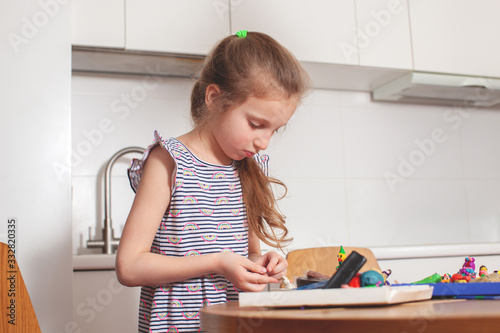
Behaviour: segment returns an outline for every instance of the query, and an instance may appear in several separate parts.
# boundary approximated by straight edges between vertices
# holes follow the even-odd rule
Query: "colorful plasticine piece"
[[[296,288],[294,284],[290,282],[290,280],[285,276],[284,275],[281,279],[281,282],[284,288],[284,289],[289,290]]]
[[[475,268],[475,258],[469,256],[466,257],[462,266],[458,272],[452,275],[445,273],[440,277],[437,273],[421,280],[411,283],[414,284],[447,283],[459,283],[482,282],[500,282],[500,275],[496,271],[493,273],[488,273],[488,269],[485,265],[481,265],[477,274],[476,275]]]
[[[384,276],[379,271],[375,270],[371,270],[361,273],[360,281],[361,283],[361,287],[379,287],[384,285]]]
[[[467,281],[476,277],[475,266],[475,259],[471,257],[466,257],[464,263],[462,267],[459,271],[458,274],[460,274],[465,277]],[[469,277],[468,279],[466,278]]]
[[[386,279],[392,274],[392,270],[390,269],[386,270],[388,271],[382,271],[382,275],[384,276],[384,285],[390,285],[389,281]]]
[[[441,275],[437,273],[434,274],[418,281],[412,282],[412,284],[426,284],[437,283],[441,282]]]
[[[346,257],[346,255],[343,246],[340,246],[340,248],[339,252],[337,256],[339,265],[336,268],[337,271],[341,265],[344,261]]]
[[[445,273],[441,278],[441,282],[444,283],[449,283],[451,280],[451,275],[449,273]]]
[[[357,273],[351,280],[348,285],[349,287],[354,288],[360,288],[361,286],[361,273]]]
[[[466,283],[468,282],[467,277],[462,275],[458,273],[454,274],[453,274],[450,280],[450,282],[455,283]]]
[[[479,269],[479,277],[487,276],[488,275],[488,271],[486,266],[485,265],[481,265]]]

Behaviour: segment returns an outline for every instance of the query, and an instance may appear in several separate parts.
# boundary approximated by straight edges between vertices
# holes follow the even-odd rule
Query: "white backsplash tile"
[[[448,131],[442,118],[443,108],[432,109],[428,108],[420,109],[416,106],[396,106],[385,103],[388,107],[379,106],[373,107],[357,108],[349,107],[343,109],[346,163],[346,176],[352,178],[387,178],[393,174],[405,178],[458,178],[462,176],[462,164],[460,150],[459,131]]]
[[[283,179],[289,190],[287,197],[280,202],[280,206],[287,219],[287,226],[294,241],[289,247],[294,249],[299,248],[309,247],[332,246],[338,244],[350,245],[349,230],[349,226],[347,222],[346,208],[345,183],[343,180],[322,179],[303,177],[301,178],[287,178]]]
[[[285,129],[275,135],[266,153],[270,155],[270,171],[277,177],[305,177],[318,179],[343,177],[344,171],[341,122],[340,111],[338,107],[327,106],[324,102],[317,105],[305,104],[300,107]]]
[[[119,113],[113,111],[112,103],[117,97],[96,95],[91,97],[83,95],[75,95],[73,99],[72,139],[73,153],[73,175],[95,175],[110,157],[120,149],[130,146],[140,146],[144,148],[153,141],[153,132],[156,128],[164,137],[176,136],[185,132],[190,128],[190,123],[188,105],[188,96],[178,96],[174,99],[167,100],[156,98],[148,98],[140,102],[133,109],[122,106],[124,111]]]
[[[452,124],[460,129],[462,138],[464,162],[464,171],[465,177],[475,179],[493,179],[500,180],[500,110],[465,110],[460,113],[454,114],[456,121]]]
[[[313,107],[320,106],[324,106],[337,109],[340,109],[342,99],[345,93],[345,92],[323,89],[315,89],[304,98],[302,105],[307,106]]]
[[[351,230],[351,241],[358,246],[370,247],[375,246],[433,244],[465,243],[469,242],[468,222],[466,216],[466,202],[463,182],[455,180],[407,180],[396,192],[391,191],[383,180],[348,180],[347,184],[349,215],[349,223]]]
[[[470,222],[469,228],[470,228],[471,241],[477,243],[500,242],[500,180],[468,180],[466,183],[468,210],[468,215]]]
[[[279,203],[286,216],[291,235],[296,238],[289,248],[338,245],[387,247],[391,246],[500,242],[500,156],[500,111],[484,110],[471,111],[449,107],[372,102],[369,93],[325,90],[314,90],[302,103],[287,127],[273,139],[268,150],[271,174],[285,182],[289,188],[288,197]],[[114,153],[127,146],[148,146],[152,141],[155,128],[165,137],[181,135],[191,128],[189,107],[192,79],[161,78],[156,81],[151,76],[75,75],[72,82],[73,212],[73,253],[100,252],[85,249],[89,227],[92,227],[92,239],[100,239],[104,215],[104,167]],[[128,155],[118,160],[113,170],[112,185],[112,216],[115,233],[120,234],[133,200],[133,194],[126,177],[126,169],[133,155]],[[446,138],[432,147],[428,141],[436,130]],[[401,165],[402,160],[417,162],[419,157],[423,159],[410,170]],[[390,185],[387,171],[399,178]],[[109,131],[98,135],[99,125]]]

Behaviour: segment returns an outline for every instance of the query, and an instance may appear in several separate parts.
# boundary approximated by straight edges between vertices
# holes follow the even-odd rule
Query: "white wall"
[[[69,160],[71,145],[71,113],[70,109],[71,79],[70,6],[68,1],[58,0],[30,1],[0,1],[0,83],[0,135],[2,162],[0,177],[0,241],[6,242],[7,219],[15,218],[18,223],[16,230],[16,257],[25,283],[36,313],[42,332],[68,332],[73,320],[72,304],[71,197],[71,176]],[[55,165],[64,166],[60,170]]]
[[[500,130],[500,110],[476,110],[454,107],[373,103],[368,93],[339,91],[316,90],[304,102],[284,132],[274,139],[268,151],[271,156],[271,172],[289,186],[289,193],[281,206],[288,219],[288,227],[295,240],[288,249],[332,245],[379,247],[443,244],[500,243]],[[133,145],[146,146],[151,143],[153,130],[157,128],[164,137],[176,136],[190,129],[189,98],[192,81],[187,79],[159,78],[144,76],[100,76],[76,74],[72,78],[73,100],[72,136],[74,153],[85,155],[73,168],[73,199],[74,253],[88,253],[84,245],[88,237],[88,227],[92,226],[92,236],[100,238],[103,216],[103,170],[107,160],[119,149]],[[125,172],[130,157],[122,159],[113,172],[112,215],[116,232],[120,234],[133,198]],[[98,134],[99,123],[104,123],[107,133]]]

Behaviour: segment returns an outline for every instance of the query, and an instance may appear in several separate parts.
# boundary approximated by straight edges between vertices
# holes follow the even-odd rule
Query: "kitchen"
[[[126,303],[125,291],[111,279],[113,271],[104,271],[101,285],[92,291],[83,291],[81,300],[73,300],[73,284],[88,280],[85,269],[109,268],[113,256],[101,255],[94,259],[101,249],[88,249],[87,240],[101,240],[104,215],[103,168],[114,153],[127,146],[149,146],[154,128],[166,136],[175,136],[189,129],[189,97],[192,81],[188,74],[217,39],[241,29],[260,30],[273,35],[296,54],[314,79],[316,88],[300,107],[286,130],[277,136],[269,149],[271,173],[289,186],[288,197],[281,202],[294,241],[288,250],[317,246],[345,245],[371,247],[384,268],[392,268],[394,280],[421,279],[415,266],[435,270],[458,269],[467,254],[490,263],[491,269],[498,269],[500,234],[498,206],[500,195],[499,107],[475,107],[462,104],[402,103],[373,101],[371,91],[413,70],[430,73],[460,75],[494,81],[500,74],[498,59],[500,47],[494,43],[496,3],[492,1],[468,2],[380,1],[316,2],[291,6],[279,1],[231,1],[231,12],[226,1],[198,1],[196,6],[170,1],[124,1],[88,2],[32,1],[30,5],[2,4],[1,16],[5,22],[2,57],[2,151],[14,161],[5,166],[2,207],[4,224],[13,217],[18,221],[18,260],[43,332],[71,332],[99,322],[100,309],[110,309],[115,302]],[[119,236],[133,197],[125,172],[132,154],[120,158],[112,171],[112,217],[115,236]],[[105,73],[94,63],[74,60],[84,53],[101,56],[112,55],[111,61],[103,63],[114,73]],[[154,58],[151,67],[135,58],[173,53],[183,61]],[[302,138],[318,143],[312,150]],[[77,20],[71,10],[91,21]],[[77,35],[75,29],[75,22],[84,22]],[[41,276],[39,272],[51,270],[54,276]],[[442,15],[452,7],[455,15]],[[83,265],[74,273],[74,263]],[[117,59],[124,59],[126,70]]]

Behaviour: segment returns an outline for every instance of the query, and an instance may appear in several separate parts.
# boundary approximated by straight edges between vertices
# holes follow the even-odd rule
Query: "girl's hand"
[[[287,271],[288,264],[285,258],[273,251],[270,251],[261,256],[252,258],[254,262],[265,267],[267,272],[267,275],[278,280],[285,276]]]
[[[266,268],[259,264],[250,260],[247,258],[234,253],[220,253],[218,264],[219,269],[217,271],[232,283],[237,288],[242,291],[260,291],[264,290],[268,283],[278,283],[277,279],[273,277],[269,277],[266,273]]]

